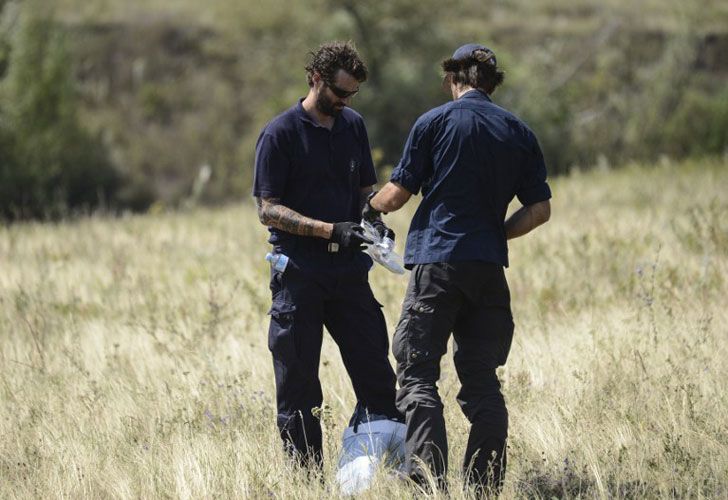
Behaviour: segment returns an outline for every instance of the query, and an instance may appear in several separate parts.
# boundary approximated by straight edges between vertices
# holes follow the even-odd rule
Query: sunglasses
[[[333,84],[326,82],[324,82],[327,87],[331,90],[334,95],[341,99],[344,99],[355,96],[359,91],[359,87],[355,90],[351,91],[347,91],[338,87]]]

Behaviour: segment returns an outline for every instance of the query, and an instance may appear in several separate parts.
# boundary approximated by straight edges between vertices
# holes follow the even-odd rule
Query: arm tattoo
[[[273,227],[292,234],[304,236],[321,236],[321,221],[306,217],[285,206],[280,203],[280,199],[274,198],[267,199],[257,198],[258,215],[262,224]]]

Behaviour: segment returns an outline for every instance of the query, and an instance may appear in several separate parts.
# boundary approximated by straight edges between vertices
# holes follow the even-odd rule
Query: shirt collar
[[[484,99],[488,101],[488,102],[492,102],[492,100],[488,94],[481,90],[477,89],[470,89],[465,94],[461,95],[459,99]]]
[[[309,123],[315,126],[320,126],[305,110],[302,105],[302,103],[305,98],[300,98],[295,106],[297,114],[302,121]]]
[[[320,127],[325,129],[327,128],[320,124],[308,114],[302,105],[302,101],[306,98],[300,98],[296,105],[296,111],[300,119],[305,122],[309,123],[315,127]],[[346,125],[346,121],[343,117],[343,112],[339,116],[335,118],[334,123],[330,132],[335,133],[341,131]]]

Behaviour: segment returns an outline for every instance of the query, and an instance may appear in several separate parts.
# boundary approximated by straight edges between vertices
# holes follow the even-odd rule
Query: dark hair
[[[471,55],[465,58],[459,59],[448,59],[442,62],[442,67],[445,72],[451,76],[453,83],[468,85],[474,88],[480,89],[489,94],[493,92],[504,80],[504,72],[498,69],[494,60],[494,55],[491,51],[479,49],[473,51]]]
[[[307,74],[307,79],[309,86],[313,85],[313,74],[318,72],[326,83],[334,83],[336,72],[340,69],[344,70],[361,83],[367,80],[368,72],[367,67],[361,59],[353,43],[347,42],[334,41],[322,44],[316,52],[309,52],[311,60],[305,67]]]

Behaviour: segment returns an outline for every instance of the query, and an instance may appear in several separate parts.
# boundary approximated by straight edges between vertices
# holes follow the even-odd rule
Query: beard
[[[330,116],[335,118],[340,115],[344,107],[345,106],[337,106],[325,93],[321,92],[317,97],[315,103],[316,107],[318,111],[325,115]]]

